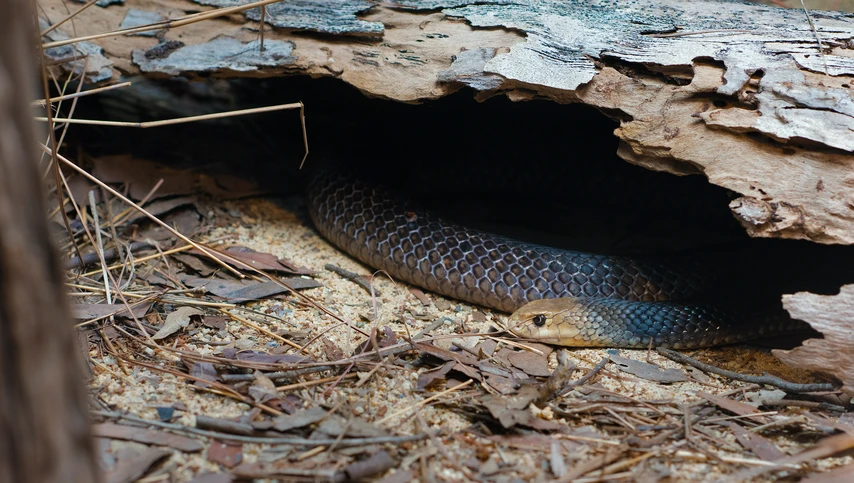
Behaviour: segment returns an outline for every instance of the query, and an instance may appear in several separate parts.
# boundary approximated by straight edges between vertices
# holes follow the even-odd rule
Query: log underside
[[[324,2],[304,1],[271,5],[267,15],[277,27],[265,33],[265,53],[258,52],[258,23],[240,14],[158,32],[156,36],[114,36],[77,47],[89,53],[103,48],[103,55],[90,56],[87,68],[90,81],[117,80],[122,74],[173,75],[259,76],[302,75],[337,77],[371,95],[410,103],[439,98],[468,85],[480,99],[503,94],[517,101],[538,98],[589,104],[622,121],[615,133],[621,140],[620,157],[638,165],[675,174],[702,173],[712,183],[742,194],[729,207],[752,236],[806,239],[821,243],[854,244],[854,96],[850,87],[854,73],[854,15],[815,11],[813,20],[825,51],[822,57],[804,12],[735,2],[666,0],[574,2],[494,2],[488,5],[468,5],[464,2],[406,1],[397,9],[349,0],[336,9],[316,9]],[[174,18],[204,8],[185,0],[155,0],[135,3],[133,9],[121,5],[88,9],[73,21],[77,36],[114,30],[142,12],[143,19]],[[60,0],[43,2],[50,19],[55,22],[68,14]],[[71,53],[67,45],[52,53],[57,57]],[[64,25],[50,38],[62,40]]]

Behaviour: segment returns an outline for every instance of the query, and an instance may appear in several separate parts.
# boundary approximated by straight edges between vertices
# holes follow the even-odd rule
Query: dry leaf
[[[233,262],[229,260],[223,260],[228,264],[236,268],[244,270],[250,267],[269,272],[285,272],[294,275],[312,275],[314,272],[303,267],[298,266],[291,262],[280,258],[272,254],[267,253],[257,252],[246,247],[238,246],[233,246],[224,250],[233,258],[239,260],[239,262]],[[199,251],[194,249],[187,252],[189,254],[201,257],[207,258],[207,256]]]
[[[409,483],[417,480],[415,474],[412,470],[399,470],[394,473],[389,475],[382,479],[377,481],[377,483]]]
[[[183,284],[195,288],[202,287],[207,292],[218,296],[235,303],[256,300],[287,292],[289,291],[281,285],[272,281],[260,282],[245,280],[240,280],[198,277],[182,274],[179,279]],[[284,283],[296,290],[320,287],[320,283],[316,280],[300,277],[282,278]]]
[[[669,383],[687,381],[688,377],[685,373],[677,369],[663,369],[656,365],[621,357],[613,354],[609,354],[609,358],[616,366],[620,370],[647,380],[664,383]]]
[[[419,374],[415,390],[418,391],[424,391],[426,388],[438,383],[438,381],[444,381],[446,374],[452,370],[457,363],[453,361],[448,361],[443,365]]]
[[[94,436],[98,437],[131,441],[146,444],[152,444],[160,446],[166,446],[177,449],[184,452],[195,452],[200,451],[204,448],[201,443],[194,439],[166,432],[132,426],[128,426],[111,423],[103,423],[93,425],[92,430]]]
[[[529,385],[521,387],[517,394],[510,396],[497,396],[488,394],[481,397],[481,402],[489,411],[496,420],[505,428],[509,428],[518,424],[525,425],[530,425],[532,420],[535,419],[528,408],[531,403],[541,397],[538,388]]]
[[[419,289],[414,287],[410,287],[409,292],[414,296],[421,302],[423,306],[429,306],[431,303],[428,297],[424,293],[424,292]]]
[[[167,315],[166,320],[157,333],[152,336],[152,339],[159,340],[169,336],[181,329],[187,327],[192,316],[198,316],[203,314],[200,310],[190,307],[184,306],[179,308]]]
[[[507,355],[507,360],[515,367],[523,371],[530,376],[548,377],[551,373],[548,364],[548,359],[547,355],[542,355],[529,351],[517,351]]]
[[[777,448],[772,442],[755,432],[748,431],[733,421],[727,421],[727,425],[733,432],[738,442],[745,448],[749,450],[759,458],[766,461],[775,461],[787,455]]]
[[[702,391],[696,391],[698,396],[709,401],[723,409],[741,416],[745,416],[762,424],[767,423],[767,419],[763,416],[759,416],[754,414],[762,412],[748,404],[724,397],[710,394]]]
[[[189,374],[194,377],[206,381],[214,382],[218,380],[218,374],[215,367],[212,363],[200,361],[201,362],[193,362],[185,361],[185,364],[191,364]],[[209,385],[196,379],[195,384],[198,387],[208,387]]]
[[[233,478],[230,474],[224,473],[205,473],[197,476],[193,479],[187,483],[233,483]]]
[[[159,217],[180,207],[196,204],[197,199],[193,196],[184,196],[180,197],[155,201],[146,205],[145,207],[146,211],[155,216]],[[147,217],[147,215],[135,211],[133,215],[125,222],[128,224],[133,224],[141,221]]]
[[[278,431],[283,432],[298,428],[304,427],[317,422],[321,420],[327,416],[327,411],[319,407],[315,407],[298,411],[291,415],[283,415],[276,417],[273,421],[273,428]]]
[[[326,337],[321,337],[321,341],[324,347],[325,355],[327,361],[337,361],[344,358],[344,353],[339,347]]]
[[[169,451],[157,448],[147,448],[141,451],[129,448],[125,448],[116,454],[116,463],[114,467],[104,475],[106,483],[130,483],[136,481],[147,473],[152,466],[162,459],[172,455]]]
[[[803,479],[801,479],[799,483],[850,483],[854,474],[854,464],[850,464],[836,468],[828,472],[811,475]]]
[[[342,417],[335,415],[331,415],[318,424],[317,432],[322,433],[334,438],[342,435],[350,437],[379,437],[388,436],[389,434],[386,430],[362,419],[354,417],[348,420]]]
[[[207,459],[212,462],[221,464],[228,468],[232,468],[241,463],[243,459],[242,449],[242,445],[218,441],[214,440],[210,444],[207,451]]]
[[[154,303],[154,301],[147,301],[131,308],[131,312],[127,310],[127,306],[123,304],[72,304],[71,307],[72,316],[76,319],[81,320],[86,320],[113,315],[117,317],[132,318],[130,312],[137,318],[142,318],[148,311]]]
[[[196,428],[203,429],[234,434],[249,436],[254,434],[254,428],[251,424],[234,421],[226,419],[210,417],[203,414],[196,414]]]
[[[184,253],[176,253],[171,256],[181,262],[185,267],[190,269],[198,274],[202,277],[209,277],[218,271],[221,267],[213,262],[194,256]]]
[[[364,460],[352,463],[343,469],[343,473],[347,476],[346,481],[362,481],[367,479],[374,475],[378,475],[390,469],[395,466],[396,462],[386,451],[380,450]]]
[[[206,315],[202,317],[202,324],[206,327],[218,330],[225,330],[229,317],[225,316],[218,316]]]
[[[271,379],[265,376],[259,370],[254,372],[255,380],[248,390],[250,396],[254,399],[256,403],[262,403],[279,397],[275,385]]]

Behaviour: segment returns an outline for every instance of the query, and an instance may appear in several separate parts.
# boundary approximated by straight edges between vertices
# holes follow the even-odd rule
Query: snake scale
[[[513,314],[508,321],[508,329],[518,336],[553,344],[571,346],[645,347],[649,345],[679,348],[690,348],[737,342],[764,336],[795,332],[802,328],[802,323],[779,317],[750,318],[727,312],[714,306],[680,301],[691,300],[706,289],[706,283],[691,266],[670,267],[660,262],[571,251],[528,243],[450,223],[430,213],[411,207],[408,201],[378,186],[361,181],[340,169],[325,169],[312,176],[307,187],[309,213],[319,233],[351,256],[376,269],[388,272],[392,277],[446,296]]]

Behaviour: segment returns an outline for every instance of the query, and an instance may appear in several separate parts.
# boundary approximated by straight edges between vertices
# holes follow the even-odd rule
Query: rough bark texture
[[[62,288],[62,274],[50,240],[45,217],[46,210],[42,198],[41,179],[36,166],[36,145],[29,104],[34,83],[32,15],[28,3],[22,0],[0,1],[0,382],[0,482],[98,482],[100,478],[89,438],[89,424],[83,396],[84,382],[75,359],[79,357]]]
[[[118,72],[164,75],[208,73],[221,76],[271,76],[294,74],[338,77],[371,95],[411,102],[437,98],[469,85],[480,99],[501,94],[520,100],[545,97],[560,102],[585,102],[622,121],[616,133],[623,142],[619,154],[631,163],[676,174],[701,173],[714,183],[742,194],[729,207],[752,236],[807,239],[823,243],[854,244],[854,98],[851,84],[854,73],[854,15],[834,12],[813,12],[816,34],[803,11],[725,0],[591,0],[587,1],[529,0],[474,2],[463,0],[406,0],[390,5],[348,0],[333,10],[325,0],[298,0],[268,8],[267,22],[280,28],[267,27],[266,52],[259,52],[257,10],[159,32],[159,37],[115,36],[73,45],[90,55],[88,78],[96,82],[118,77]],[[206,8],[186,0],[139,0],[133,7],[88,8],[75,22],[77,36],[110,31],[142,13],[178,18],[186,11]],[[68,15],[61,0],[45,0],[42,5],[52,23]],[[246,2],[235,0],[198,0],[206,5],[230,6]],[[70,45],[58,45],[51,51],[55,58],[75,52]],[[61,29],[50,34],[53,41],[68,37]],[[816,33],[825,51],[820,56]]]
[[[854,285],[844,285],[838,295],[826,296],[803,292],[784,296],[783,300],[784,306],[794,318],[806,321],[815,329],[824,335],[824,339],[809,339],[801,346],[789,351],[777,350],[773,352],[784,362],[794,367],[831,373],[843,382],[843,390],[854,398],[854,353],[851,349],[854,345]]]

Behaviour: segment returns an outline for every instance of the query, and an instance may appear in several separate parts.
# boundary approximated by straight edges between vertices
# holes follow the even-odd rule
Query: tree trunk
[[[84,383],[77,360],[79,356],[62,288],[63,276],[49,238],[41,180],[36,164],[36,141],[29,103],[33,98],[35,39],[30,3],[22,0],[0,1],[0,382],[0,482],[98,482],[100,478],[89,434],[89,425],[84,396]]]

